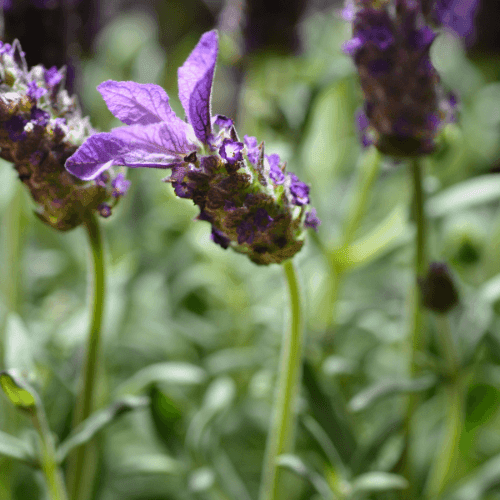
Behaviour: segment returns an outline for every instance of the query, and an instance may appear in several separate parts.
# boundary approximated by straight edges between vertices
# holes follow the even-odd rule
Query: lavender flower
[[[195,48],[178,72],[180,100],[187,116],[187,123],[177,117],[169,105],[169,98],[163,89],[156,85],[109,81],[100,84],[98,88],[112,113],[126,125],[105,133],[92,135],[65,164],[69,172],[84,180],[100,179],[103,173],[113,166],[161,168],[172,170],[168,179],[178,197],[191,199],[200,209],[199,219],[212,223],[212,240],[225,248],[230,246],[239,252],[247,254],[251,260],[259,264],[278,263],[293,256],[303,245],[305,227],[316,227],[319,222],[306,222],[309,200],[309,187],[287,171],[278,155],[264,155],[264,143],[259,145],[254,137],[245,136],[244,142],[240,142],[232,121],[221,114],[212,118],[210,108],[212,86],[218,49],[218,36],[215,30],[204,34]]]
[[[61,230],[67,230],[81,224],[89,211],[96,211],[104,216],[109,216],[118,198],[124,194],[129,184],[120,173],[117,177],[111,170],[106,182],[84,182],[70,175],[64,168],[65,162],[85,139],[94,132],[87,119],[83,118],[75,98],[71,98],[63,88],[64,73],[54,67],[48,70],[41,66],[35,66],[29,71],[19,41],[11,45],[0,42],[0,157],[13,163],[21,181],[27,186],[38,206],[37,215],[48,225]]]
[[[374,143],[382,153],[403,157],[429,154],[436,149],[436,137],[445,123],[451,120],[453,111],[439,83],[439,77],[430,60],[429,51],[436,34],[425,22],[420,3],[414,0],[390,0],[383,2],[367,0],[357,0],[355,4],[349,4],[354,11],[353,20],[353,38],[344,44],[344,51],[353,57],[358,70],[365,99],[364,109],[356,115],[362,141],[365,146]]]

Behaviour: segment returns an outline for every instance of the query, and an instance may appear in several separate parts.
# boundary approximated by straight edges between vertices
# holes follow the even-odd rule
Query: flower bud
[[[94,131],[91,127],[87,118],[83,118],[75,97],[70,97],[63,88],[64,70],[46,69],[40,65],[28,69],[19,41],[11,45],[0,42],[0,157],[13,163],[21,181],[27,186],[37,206],[36,214],[43,222],[59,230],[69,230],[81,224],[89,211],[102,212],[98,207],[106,202],[110,208],[115,205],[118,198],[126,191],[128,181],[108,170],[106,179],[84,182],[70,174],[64,167],[65,162]]]
[[[459,302],[459,297],[450,272],[447,265],[441,262],[434,262],[430,264],[427,274],[424,278],[419,279],[419,285],[421,293],[423,305],[432,310],[439,313],[446,313],[454,307]]]

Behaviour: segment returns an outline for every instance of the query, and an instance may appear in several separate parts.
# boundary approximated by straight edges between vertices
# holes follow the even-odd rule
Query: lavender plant
[[[70,97],[64,87],[64,71],[54,67],[47,69],[40,65],[28,69],[20,44],[16,41],[11,45],[0,41],[0,157],[12,163],[20,179],[27,187],[36,205],[35,213],[45,224],[64,232],[80,225],[84,225],[89,236],[94,270],[94,291],[91,322],[82,388],[75,414],[75,426],[87,418],[92,410],[95,373],[98,356],[104,297],[104,267],[102,249],[102,239],[96,217],[96,213],[104,217],[110,217],[112,208],[127,191],[129,184],[122,172],[110,170],[96,182],[82,181],[67,172],[64,167],[65,162],[86,138],[94,132],[87,118],[83,118],[76,97]],[[81,469],[81,463],[76,466]]]
[[[299,287],[290,259],[300,250],[304,243],[305,229],[309,227],[316,229],[320,222],[309,202],[309,187],[294,174],[286,171],[286,166],[277,154],[265,155],[264,143],[258,144],[256,137],[246,136],[241,142],[231,119],[221,115],[211,117],[211,94],[218,49],[218,33],[214,30],[204,34],[179,71],[179,97],[187,117],[187,123],[177,117],[170,107],[168,95],[158,85],[108,81],[97,86],[111,112],[126,125],[106,133],[92,134],[66,162],[67,171],[81,179],[99,181],[111,166],[120,165],[133,168],[140,167],[170,169],[172,174],[165,180],[172,184],[177,197],[190,199],[201,209],[197,219],[209,222],[212,227],[212,240],[225,249],[229,247],[246,255],[257,264],[283,263],[289,287],[292,311],[290,332],[283,342],[282,355],[275,413],[268,440],[261,493],[261,500],[277,498],[279,483],[277,457],[291,448],[293,440],[294,408],[299,386],[303,332]]]
[[[422,306],[435,309],[435,291],[430,277],[441,274],[439,294],[452,294],[451,284],[444,292],[445,271],[440,272],[434,264],[428,272],[427,225],[425,214],[422,165],[419,158],[430,155],[438,149],[437,137],[447,123],[455,120],[457,99],[454,93],[444,91],[439,76],[430,59],[430,48],[437,35],[431,26],[443,26],[459,35],[471,34],[477,1],[454,2],[402,0],[387,1],[356,0],[347,4],[344,13],[353,23],[353,37],[343,45],[344,52],[352,56],[358,72],[364,97],[363,109],[356,116],[364,147],[373,144],[381,153],[410,161],[414,188],[414,216],[417,228],[415,256],[415,280],[411,343],[411,373],[414,377],[419,371],[417,358],[423,347],[426,326],[422,313]],[[434,495],[441,493],[448,465],[452,459],[445,445],[437,462],[429,491]],[[416,397],[410,397],[405,425],[406,447],[398,470],[410,476],[407,453],[411,421],[416,407]],[[458,392],[454,390],[450,403],[451,412],[455,412]],[[448,328],[440,328],[439,335],[448,339]],[[450,350],[452,343],[448,340],[440,342]],[[410,481],[410,495],[414,494],[412,477]]]

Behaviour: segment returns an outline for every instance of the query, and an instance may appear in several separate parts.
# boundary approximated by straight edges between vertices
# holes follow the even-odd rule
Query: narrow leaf
[[[346,267],[352,267],[367,264],[384,254],[392,250],[397,246],[405,242],[411,233],[411,231],[407,223],[405,211],[402,206],[397,206],[388,216],[366,235],[352,244],[348,249],[346,260]]]
[[[418,392],[426,390],[431,387],[436,383],[436,379],[433,375],[429,375],[412,380],[390,380],[374,384],[356,395],[351,400],[348,405],[349,410],[353,412],[358,412],[367,408],[380,399],[387,396],[401,393],[414,392]]]
[[[151,365],[144,368],[139,371],[121,385],[117,390],[117,395],[132,394],[137,394],[143,391],[151,384],[157,382],[164,382],[168,383],[190,385],[202,383],[206,377],[205,371],[196,365],[182,362],[165,362]]]
[[[362,492],[384,491],[398,489],[406,489],[408,486],[408,481],[403,477],[396,474],[384,472],[368,472],[357,477],[352,483],[352,495]]]
[[[348,417],[342,405],[337,402],[342,400],[340,394],[336,397],[332,397],[324,392],[320,385],[312,366],[306,360],[303,365],[303,381],[312,415],[326,433],[341,457],[344,464],[348,463],[356,447],[356,441],[348,422]]]
[[[489,174],[470,179],[446,189],[429,199],[426,205],[427,214],[431,217],[438,217],[474,206],[481,204],[488,203],[500,199],[500,174]]]
[[[128,396],[114,403],[109,407],[103,410],[96,412],[78,426],[68,438],[58,447],[57,454],[57,458],[59,462],[63,461],[71,450],[80,445],[89,441],[99,432],[123,414],[133,410],[143,408],[149,405],[149,398],[145,397],[140,397]]]
[[[289,470],[308,481],[321,496],[324,500],[335,500],[336,498],[333,492],[324,478],[320,475],[306,466],[306,464],[297,456],[289,454],[285,454],[278,457],[277,465]]]
[[[38,467],[38,462],[34,451],[27,443],[20,439],[0,431],[0,455],[6,456],[23,462],[34,467]]]

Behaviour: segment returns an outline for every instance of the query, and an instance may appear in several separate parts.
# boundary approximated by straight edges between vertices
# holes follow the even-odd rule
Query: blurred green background
[[[140,3],[113,10],[112,3],[102,2],[100,26],[88,47],[70,55],[76,66],[74,88],[94,126],[104,131],[121,124],[111,116],[95,87],[106,79],[157,83],[167,89],[173,109],[182,116],[177,96],[177,70],[205,30],[220,26],[220,50],[213,92],[213,112],[237,117],[237,130],[265,141],[267,153],[278,152],[291,170],[311,186],[311,199],[323,223],[294,260],[299,272],[305,305],[307,335],[303,389],[300,399],[296,454],[302,462],[289,465],[297,473],[286,475],[288,500],[320,500],[322,483],[328,484],[338,499],[398,499],[403,485],[384,473],[396,472],[403,448],[402,430],[408,391],[420,394],[409,448],[417,498],[425,498],[426,485],[446,428],[446,375],[435,339],[436,317],[429,314],[427,342],[417,381],[409,381],[409,294],[413,282],[414,230],[411,214],[412,187],[407,164],[386,159],[367,201],[367,211],[356,234],[351,267],[339,278],[330,265],[331,252],[338,246],[363,159],[352,117],[363,101],[353,63],[339,48],[350,35],[350,26],[339,18],[336,5],[306,5],[296,29],[302,50],[285,54],[272,50],[245,51],[244,31],[217,2],[160,2],[155,10]],[[133,186],[109,219],[102,220],[106,250],[107,296],[97,402],[102,409],[124,394],[145,394],[151,398],[150,406],[121,416],[98,435],[99,475],[93,498],[99,500],[256,499],[258,490],[282,334],[287,318],[287,293],[280,266],[259,267],[237,254],[211,243],[209,224],[192,220],[198,212],[190,201],[177,199],[170,186],[160,182],[166,172],[144,169],[127,171]],[[456,90],[460,97],[459,121],[443,130],[441,150],[424,161],[431,258],[448,262],[459,289],[461,303],[448,315],[461,360],[463,409],[457,450],[442,497],[457,500],[500,500],[500,80],[500,57],[486,50],[467,54],[462,41],[442,33],[432,47],[432,58],[446,88]],[[50,425],[59,442],[68,436],[89,319],[87,240],[82,228],[63,234],[46,227],[32,213],[31,201],[8,163],[0,163],[1,271],[0,323],[2,367],[20,369],[31,376],[44,401]],[[27,466],[3,459],[0,472],[0,500],[36,500],[45,498],[42,475]],[[12,410],[4,397],[0,401],[0,429],[30,442],[34,439],[28,419]],[[245,16],[238,1],[226,4]]]

